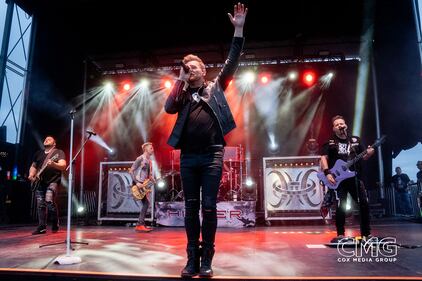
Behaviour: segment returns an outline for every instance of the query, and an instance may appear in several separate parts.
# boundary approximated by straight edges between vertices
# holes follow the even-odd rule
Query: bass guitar
[[[321,183],[330,189],[337,189],[341,182],[346,179],[356,176],[356,171],[350,171],[350,167],[351,167],[365,156],[367,153],[366,148],[365,150],[352,159],[346,162],[340,159],[336,161],[334,166],[329,170],[330,174],[335,178],[336,183],[332,184],[327,178],[324,172],[317,172],[317,176]],[[386,136],[384,135],[377,140],[370,146],[373,148],[380,146],[385,140]]]
[[[162,176],[156,180],[154,181],[150,179],[146,179],[142,184],[141,182],[141,186],[139,186],[135,184],[131,187],[132,195],[136,200],[142,200],[146,195],[152,191],[152,188],[155,184],[157,182],[161,179],[173,174],[173,171]]]
[[[46,161],[41,168],[40,168],[35,176],[34,182],[33,180],[31,183],[31,189],[33,192],[37,190],[40,185],[42,178],[42,174],[47,167],[48,165],[47,166],[48,161]],[[58,160],[59,156],[60,155],[56,154],[51,158],[49,160],[55,161],[54,162]]]

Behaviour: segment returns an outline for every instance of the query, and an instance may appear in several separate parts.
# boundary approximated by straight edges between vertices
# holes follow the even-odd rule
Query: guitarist
[[[49,215],[52,222],[52,231],[53,233],[57,232],[59,228],[58,211],[55,199],[61,179],[62,173],[66,168],[65,153],[61,150],[56,148],[56,140],[51,136],[47,136],[43,142],[44,150],[37,151],[33,158],[32,164],[29,170],[29,174],[28,178],[32,183],[37,182],[38,184],[35,193],[37,202],[38,220],[39,220],[37,229],[32,234],[34,235],[46,233],[47,219]],[[36,173],[44,167],[45,168],[38,178]],[[54,161],[50,159],[53,158],[58,159]]]
[[[138,188],[143,188],[142,185],[146,180],[154,180],[152,170],[152,163],[151,159],[154,153],[153,143],[147,142],[142,145],[143,154],[138,157],[137,158],[131,167],[129,171],[133,181],[133,185],[137,184]],[[148,232],[153,230],[145,225],[145,216],[150,203],[148,197],[149,196],[144,196],[141,201],[142,204],[139,217],[135,231],[140,232]]]
[[[357,155],[365,150],[365,149],[359,137],[353,136],[349,137],[347,133],[347,125],[343,116],[337,115],[332,118],[333,131],[334,133],[332,137],[327,143],[323,145],[321,155],[321,167],[328,180],[334,185],[336,182],[335,177],[331,174],[329,169],[333,167],[335,163],[338,159],[345,161],[352,159]],[[334,239],[338,241],[344,238],[345,232],[345,217],[347,197],[348,192],[356,202],[358,202],[360,210],[360,229],[362,237],[368,237],[370,234],[369,207],[365,189],[363,183],[359,178],[361,170],[359,163],[349,170],[356,170],[357,176],[346,179],[340,184],[336,190],[339,202],[336,211],[336,219],[337,237]],[[374,149],[368,146],[367,153],[363,159],[366,160],[374,154]]]

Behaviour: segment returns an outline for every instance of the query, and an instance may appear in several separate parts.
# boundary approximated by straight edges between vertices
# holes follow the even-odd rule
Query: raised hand
[[[248,10],[243,4],[239,2],[237,5],[234,5],[234,11],[232,16],[229,12],[228,15],[230,20],[235,28],[243,28]]]

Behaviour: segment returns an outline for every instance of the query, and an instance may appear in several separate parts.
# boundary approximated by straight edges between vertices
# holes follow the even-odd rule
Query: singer
[[[331,242],[337,242],[344,238],[345,232],[345,225],[347,194],[349,193],[355,201],[359,204],[360,212],[360,228],[362,239],[368,239],[371,233],[370,226],[368,201],[364,185],[361,179],[362,168],[359,162],[354,166],[349,169],[357,172],[357,176],[344,180],[335,191],[339,200],[336,211],[336,220],[337,236]],[[331,183],[335,184],[335,176],[330,174],[330,170],[338,159],[345,161],[351,160],[358,154],[365,150],[360,138],[356,136],[349,136],[347,132],[348,127],[343,116],[337,115],[332,118],[333,131],[334,135],[322,146],[321,157],[321,167],[327,178]],[[363,159],[366,160],[374,154],[374,149],[368,146],[367,153]]]
[[[181,166],[180,170],[185,201],[185,228],[187,236],[187,263],[181,273],[181,277],[191,277],[199,274],[200,277],[213,277],[212,260],[215,252],[214,247],[217,224],[216,202],[219,185],[222,173],[224,149],[224,136],[236,127],[235,123],[224,93],[238,66],[240,55],[244,44],[243,29],[247,13],[247,8],[239,2],[234,8],[233,15],[227,14],[234,27],[234,36],[226,62],[217,77],[211,83],[205,80],[206,70],[203,61],[198,57],[191,54],[184,57],[179,77],[174,86],[165,104],[165,111],[170,114],[178,114],[176,122],[168,141],[169,145],[181,149]],[[199,216],[200,204],[202,204],[202,242],[200,243],[201,226]],[[202,197],[199,195],[202,189]]]

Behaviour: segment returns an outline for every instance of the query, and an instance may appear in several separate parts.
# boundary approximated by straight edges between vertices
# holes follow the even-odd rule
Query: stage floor
[[[335,236],[334,225],[296,226],[276,226],[239,229],[221,228],[217,232],[216,254],[213,264],[216,277],[243,279],[278,279],[294,277],[313,278],[318,277],[337,279],[344,277],[361,277],[365,276],[380,277],[414,277],[422,279],[422,248],[411,249],[399,247],[395,261],[382,262],[374,260],[341,262],[342,257],[337,249],[323,246]],[[183,228],[157,227],[151,233],[135,233],[133,227],[117,226],[73,226],[70,240],[88,242],[89,245],[74,245],[73,255],[81,257],[82,263],[71,265],[59,265],[52,263],[56,257],[66,253],[65,244],[38,248],[42,244],[66,241],[66,231],[62,228],[56,235],[49,232],[45,235],[31,236],[34,226],[11,226],[0,228],[0,274],[9,271],[44,271],[105,274],[115,276],[119,275],[128,276],[174,278],[179,276],[179,272],[185,263],[185,234]],[[398,244],[418,245],[422,244],[422,224],[416,223],[384,220],[372,224],[373,234],[384,237],[396,237]],[[348,235],[359,234],[357,226],[348,226]]]

